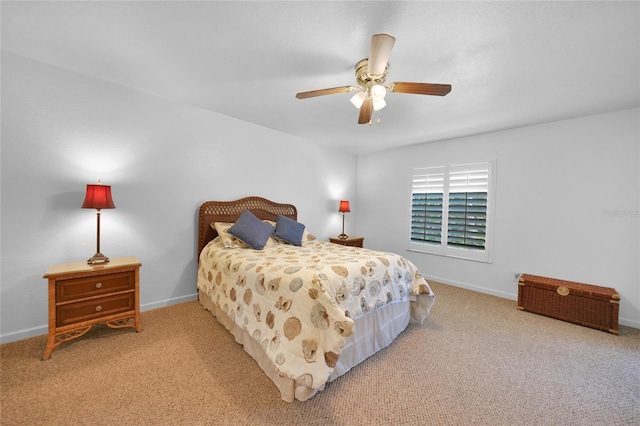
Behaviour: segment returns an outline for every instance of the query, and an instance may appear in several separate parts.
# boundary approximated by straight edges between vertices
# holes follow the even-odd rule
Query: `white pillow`
[[[216,222],[211,224],[217,232],[226,248],[248,248],[249,246],[240,239],[232,234],[228,233],[228,229],[234,224],[232,223]]]
[[[303,233],[302,240],[302,246],[304,246],[306,242],[316,240],[316,237],[312,234],[311,234],[305,229]]]

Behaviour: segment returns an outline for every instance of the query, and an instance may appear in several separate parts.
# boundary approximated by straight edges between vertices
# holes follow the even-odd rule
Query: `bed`
[[[306,400],[324,389],[325,385],[389,344],[406,328],[412,318],[423,324],[436,298],[428,284],[413,264],[399,255],[335,244],[317,239],[297,220],[297,210],[294,205],[277,203],[260,197],[248,197],[233,201],[207,201],[200,206],[198,220],[198,299],[235,338],[278,388],[283,401]],[[275,231],[259,249],[248,246],[243,239],[231,234],[249,217],[255,221],[272,226]]]

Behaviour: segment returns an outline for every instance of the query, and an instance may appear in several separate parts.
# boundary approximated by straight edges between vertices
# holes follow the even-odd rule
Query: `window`
[[[444,189],[445,167],[435,167],[437,168],[419,169],[414,169],[413,174],[412,207],[411,238],[412,242],[440,245],[442,240],[443,201]]]
[[[491,261],[491,225],[494,188],[494,162],[412,169],[412,189],[410,249],[429,253],[489,262]]]

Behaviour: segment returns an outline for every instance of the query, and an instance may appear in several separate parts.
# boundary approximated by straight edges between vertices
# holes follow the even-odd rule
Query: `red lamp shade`
[[[350,208],[349,201],[345,200],[341,200],[340,203],[339,208],[339,212],[344,213],[350,212]]]
[[[112,199],[111,192],[111,188],[109,185],[93,184],[87,184],[85,199],[82,208],[108,209],[116,207]]]

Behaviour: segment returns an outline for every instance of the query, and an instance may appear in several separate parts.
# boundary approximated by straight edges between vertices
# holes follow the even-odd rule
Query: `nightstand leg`
[[[55,336],[49,335],[45,352],[42,358],[42,361],[48,360],[50,358],[51,354],[55,348],[56,347],[55,342]]]
[[[81,327],[76,329],[65,332],[61,332],[56,334],[49,334],[48,342],[47,347],[43,356],[42,360],[46,360],[49,359],[53,350],[60,346],[64,343],[82,336],[88,332],[92,328],[92,324],[87,326]]]

